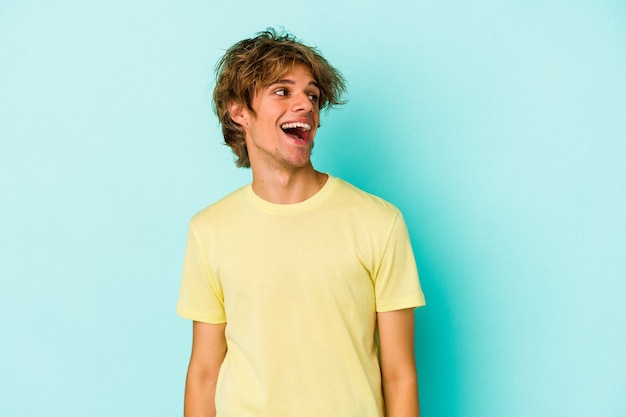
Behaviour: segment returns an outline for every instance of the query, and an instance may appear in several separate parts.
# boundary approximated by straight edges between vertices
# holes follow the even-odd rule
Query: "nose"
[[[309,113],[313,111],[314,105],[310,99],[308,94],[304,92],[302,92],[293,95],[292,110],[295,112],[302,112]]]

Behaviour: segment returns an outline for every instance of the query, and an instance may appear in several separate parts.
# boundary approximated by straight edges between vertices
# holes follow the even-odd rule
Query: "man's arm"
[[[216,416],[215,405],[215,392],[218,374],[226,353],[227,347],[225,337],[225,324],[209,324],[193,321],[193,334],[192,351],[186,381],[184,408],[184,417],[212,417]]]
[[[383,393],[387,417],[420,417],[417,385],[417,377],[414,353],[414,322],[413,309],[411,308],[377,314],[379,336]]]

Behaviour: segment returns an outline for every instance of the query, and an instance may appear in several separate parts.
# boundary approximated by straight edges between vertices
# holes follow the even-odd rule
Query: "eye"
[[[288,94],[288,93],[287,89],[283,88],[280,88],[273,93],[280,96],[287,96]]]
[[[316,94],[309,94],[308,97],[312,102],[317,103],[319,100],[319,96]]]

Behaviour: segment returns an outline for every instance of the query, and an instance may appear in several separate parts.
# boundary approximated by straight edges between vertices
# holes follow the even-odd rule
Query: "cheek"
[[[320,123],[320,114],[318,110],[314,115],[313,113],[313,121],[314,121],[316,126],[319,127]]]

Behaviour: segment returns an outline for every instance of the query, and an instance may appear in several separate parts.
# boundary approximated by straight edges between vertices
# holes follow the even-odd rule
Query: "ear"
[[[232,101],[228,106],[228,111],[231,118],[235,122],[243,127],[248,125],[248,121],[250,117],[250,113],[246,106],[238,102]]]

